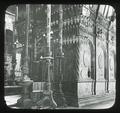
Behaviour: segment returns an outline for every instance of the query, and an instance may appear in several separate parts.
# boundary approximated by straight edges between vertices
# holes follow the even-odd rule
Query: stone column
[[[47,64],[46,69],[47,74],[47,78],[46,82],[47,81],[44,85],[44,88],[43,93],[44,97],[39,101],[37,102],[38,106],[42,108],[43,109],[47,109],[48,107],[48,109],[57,107],[57,105],[55,101],[54,102],[52,87],[51,88],[52,83],[51,76],[53,76],[51,72],[51,60],[54,59],[50,56],[52,55],[51,50],[51,35],[50,37],[51,33],[51,5],[47,5],[47,43],[46,52],[46,56],[42,58],[42,59],[46,61],[46,66]]]
[[[110,30],[109,32],[110,27],[113,17],[113,16],[115,12],[116,11],[113,11],[110,19],[108,23],[107,34],[107,42],[106,47],[107,45],[107,66],[106,79],[106,93],[109,93],[109,75],[110,77],[109,72],[109,34]]]
[[[8,64],[6,64],[7,60],[8,47],[6,46],[8,46],[7,41],[6,37],[7,39],[6,34],[6,22],[5,24],[4,37],[5,37],[4,40],[5,38],[4,42],[4,46],[5,44],[4,49],[4,61],[5,59],[4,66],[4,85],[8,85],[7,78],[8,74],[7,76],[7,68]]]
[[[93,30],[94,34],[94,41],[95,53],[94,51],[95,62],[94,69],[95,67],[94,77],[95,83],[94,81],[93,88],[94,86],[93,91],[94,89],[93,94],[96,95],[96,68],[97,70],[96,65],[96,39],[97,35],[96,30],[97,19],[99,11],[100,4],[99,6],[98,4],[95,15],[95,19],[94,22],[95,20],[94,25],[94,29],[93,27],[94,31]]]
[[[57,52],[55,56],[55,68],[54,83],[53,85],[54,89],[54,94],[55,100],[57,103],[58,107],[65,107],[66,105],[65,99],[62,91],[62,84],[61,86],[62,76],[63,76],[62,73],[62,61],[64,57],[64,54],[62,50],[63,40],[62,36],[63,34],[63,14],[62,5],[59,5],[59,29],[58,40],[57,47],[58,45],[57,49],[56,53]]]
[[[29,31],[30,19],[29,15],[30,11],[30,5],[26,5],[26,35],[25,39],[26,37],[25,44],[25,49],[24,47],[25,51],[24,63],[23,68],[23,79],[21,83],[21,85],[23,88],[23,93],[22,97],[18,100],[18,102],[23,108],[27,109],[31,108],[32,104],[31,95],[32,89],[32,85],[33,81],[29,78],[29,64],[28,64],[30,59],[29,58],[28,49],[29,35]]]

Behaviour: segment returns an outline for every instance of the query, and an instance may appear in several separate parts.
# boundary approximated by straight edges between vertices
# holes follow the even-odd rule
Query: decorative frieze
[[[80,27],[84,27],[82,28],[91,33],[93,33],[94,22],[88,17],[87,17],[83,15],[81,15],[80,20]]]

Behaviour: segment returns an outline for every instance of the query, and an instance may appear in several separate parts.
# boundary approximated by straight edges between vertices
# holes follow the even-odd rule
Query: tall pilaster
[[[94,55],[95,59],[94,70],[95,70],[94,75],[94,81],[95,79],[94,85],[94,89],[93,94],[96,95],[96,68],[97,70],[96,65],[96,38],[97,36],[96,31],[97,19],[99,11],[100,4],[99,6],[98,4],[96,11],[95,17],[94,28],[94,44],[95,50]]]

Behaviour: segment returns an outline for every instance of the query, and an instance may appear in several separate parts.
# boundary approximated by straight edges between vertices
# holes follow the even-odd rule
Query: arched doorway
[[[94,75],[95,77],[94,70],[95,63],[94,47],[92,41],[88,39],[86,40],[81,39],[79,49],[79,70],[78,85],[78,98],[80,98],[92,95],[93,93],[94,95]]]
[[[87,78],[89,77],[90,78],[94,76],[91,74],[89,76],[88,73],[87,73],[89,69],[90,73],[92,72],[93,74],[93,69],[94,71],[93,67],[94,63],[93,62],[93,47],[91,42],[90,41],[86,41],[84,42],[80,42],[79,53],[79,71],[83,73],[80,73],[80,74],[79,78],[80,76],[80,80],[82,76],[82,79]]]

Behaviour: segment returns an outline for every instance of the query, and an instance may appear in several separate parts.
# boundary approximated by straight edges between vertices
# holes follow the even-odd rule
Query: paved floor
[[[115,101],[114,102],[114,98],[113,100],[109,100],[107,101],[101,102],[94,104],[87,105],[79,107],[80,108],[72,107],[62,108],[63,109],[105,109],[109,108],[113,106]],[[18,95],[13,95],[15,96],[5,96],[6,105],[8,105],[6,106],[12,105],[18,102],[16,101],[22,96]],[[19,109],[20,108],[14,107],[11,108]],[[57,109],[59,109],[58,107]],[[61,108],[60,108],[60,109],[61,109]]]
[[[115,99],[111,100],[110,100],[98,103],[85,106],[81,107],[81,109],[107,109],[112,107],[113,106],[114,106],[115,101],[113,100]]]
[[[10,96],[5,96],[4,99],[6,102],[6,104],[7,106],[12,105],[17,103],[17,100],[22,96],[18,95],[12,95]]]

